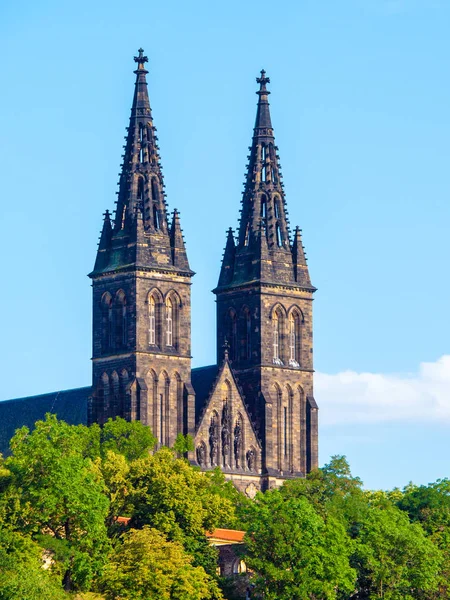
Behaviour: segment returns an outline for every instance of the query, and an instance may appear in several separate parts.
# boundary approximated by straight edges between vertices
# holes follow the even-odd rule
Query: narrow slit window
[[[173,346],[173,305],[171,299],[169,298],[166,304],[166,342],[167,346]]]
[[[151,296],[149,302],[149,345],[156,345],[156,307],[155,300],[153,296]]]
[[[155,229],[159,229],[159,216],[157,207],[154,203],[153,208],[153,221],[154,227]]]
[[[122,307],[122,316],[121,314],[122,322],[122,345],[126,347],[127,341],[127,313],[126,304],[125,301]]]
[[[247,359],[251,358],[251,317],[250,312],[247,312],[246,315],[246,357]]]
[[[297,355],[296,348],[297,344],[296,325],[296,321],[294,317],[292,316],[290,320],[290,360],[293,361],[297,361]]]
[[[275,312],[273,319],[273,357],[274,361],[278,361],[279,359],[279,341],[280,327],[278,315]]]
[[[284,410],[284,456],[286,457],[288,453],[288,427],[287,412],[287,408],[285,405]]]
[[[277,223],[276,228],[276,238],[278,247],[282,247],[282,238],[281,231],[279,223]]]
[[[279,203],[279,201],[277,197],[274,202],[274,208],[275,218],[278,219],[280,218]]]

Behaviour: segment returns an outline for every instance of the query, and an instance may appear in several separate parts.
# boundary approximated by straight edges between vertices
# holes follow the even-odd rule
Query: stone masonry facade
[[[313,357],[312,302],[315,289],[311,284],[299,227],[290,231],[279,157],[271,121],[265,71],[257,80],[259,85],[257,113],[237,234],[229,229],[218,284],[214,291],[217,301],[217,364],[191,370],[191,281],[193,274],[188,261],[178,210],[169,215],[157,142],[147,88],[146,58],[141,49],[136,59],[136,82],[114,216],[106,210],[95,266],[90,276],[93,283],[93,382],[87,421],[103,424],[107,419],[119,416],[129,420],[140,420],[151,428],[160,445],[172,446],[179,433],[192,435],[196,448],[187,458],[204,470],[219,466],[236,486],[252,497],[258,490],[276,486],[287,478],[303,476],[318,465],[318,410],[313,394]]]

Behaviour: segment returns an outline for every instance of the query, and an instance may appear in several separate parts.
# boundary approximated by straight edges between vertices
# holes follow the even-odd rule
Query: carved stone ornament
[[[211,466],[217,466],[217,452],[219,439],[218,424],[215,418],[216,417],[212,417],[211,422],[209,429],[209,436],[210,454]]]
[[[250,471],[254,471],[256,466],[256,455],[254,449],[249,449],[251,450],[248,450],[246,455],[248,468]]]
[[[254,483],[252,482],[246,487],[245,492],[246,494],[252,501],[256,495],[258,491],[258,489]]]
[[[205,466],[206,462],[206,448],[203,442],[197,448],[197,461],[200,466]]]
[[[236,423],[234,430],[234,456],[235,460],[236,468],[240,468],[240,459],[242,444],[242,430],[240,421],[239,419]]]

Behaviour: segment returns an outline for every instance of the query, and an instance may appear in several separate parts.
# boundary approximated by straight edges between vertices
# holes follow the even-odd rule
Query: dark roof
[[[216,365],[209,366],[193,369],[191,373],[191,381],[196,394],[195,401],[195,421],[198,423],[199,418],[211,392],[213,384],[218,374],[218,366]]]
[[[84,387],[34,396],[3,401],[0,401],[0,453],[5,455],[9,454],[9,442],[15,431],[24,425],[32,429],[36,421],[44,419],[46,413],[56,414],[58,418],[74,425],[87,423],[87,408],[88,398],[91,393],[91,387]]]

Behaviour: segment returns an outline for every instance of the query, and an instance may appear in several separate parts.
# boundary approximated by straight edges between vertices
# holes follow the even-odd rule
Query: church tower
[[[318,465],[318,443],[317,406],[313,397],[313,365],[312,302],[315,289],[311,284],[299,227],[290,233],[280,162],[270,115],[267,85],[270,81],[262,70],[257,80],[259,86],[257,112],[243,196],[239,228],[236,239],[233,231],[229,229],[218,285],[214,292],[217,297],[217,343],[218,363],[222,359],[224,343],[229,346],[229,357],[231,368],[242,390],[261,442],[262,450],[261,471],[269,486],[278,478],[303,475]]]
[[[137,64],[135,88],[120,177],[117,205],[114,217],[106,210],[94,269],[90,274],[93,284],[93,392],[89,408],[89,422],[103,423],[110,417],[120,416],[128,420],[138,420],[150,426],[160,445],[172,445],[178,433],[195,433],[194,394],[191,383],[190,285],[193,274],[189,266],[177,209],[169,220],[155,127],[153,123],[147,87],[145,64],[147,60],[141,48],[134,59]]]

